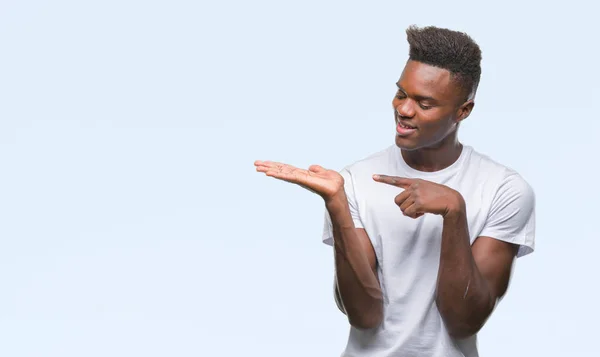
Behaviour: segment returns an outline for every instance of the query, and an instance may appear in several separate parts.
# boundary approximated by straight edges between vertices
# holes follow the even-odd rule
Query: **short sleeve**
[[[521,257],[533,252],[535,247],[535,197],[533,189],[522,177],[515,173],[507,176],[501,183],[492,202],[492,206],[483,229],[480,235],[497,239],[519,245],[517,257]]]
[[[339,172],[345,180],[344,187],[348,202],[350,211],[354,224],[356,228],[364,228],[363,222],[360,218],[355,191],[355,183],[352,175],[348,169],[344,169]],[[324,222],[322,242],[333,247],[333,229],[330,215],[326,209],[324,215]]]

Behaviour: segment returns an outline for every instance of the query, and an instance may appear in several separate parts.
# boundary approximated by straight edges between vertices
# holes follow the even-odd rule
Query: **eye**
[[[405,99],[406,97],[406,95],[400,90],[399,89],[396,93],[396,98],[401,99]]]
[[[433,106],[431,106],[425,105],[420,102],[419,103],[419,107],[424,110],[428,110],[433,108]]]

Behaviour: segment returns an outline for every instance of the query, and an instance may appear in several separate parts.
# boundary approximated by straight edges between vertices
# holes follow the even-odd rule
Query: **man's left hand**
[[[413,218],[417,218],[426,213],[441,215],[445,218],[448,214],[465,211],[465,203],[461,194],[447,186],[420,179],[413,179],[393,176],[381,175],[374,175],[373,179],[378,182],[384,183],[399,187],[405,190],[395,197],[394,201],[400,208],[404,215]]]

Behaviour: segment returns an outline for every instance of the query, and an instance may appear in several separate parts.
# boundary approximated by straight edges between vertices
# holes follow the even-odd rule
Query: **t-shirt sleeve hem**
[[[331,246],[333,246],[333,234],[331,230],[329,230],[323,234],[322,240],[324,244]],[[364,229],[364,227],[362,223],[359,219],[353,219],[354,224],[356,229],[360,228]]]
[[[506,235],[501,233],[490,231],[484,231],[478,236],[484,236],[514,244],[519,246],[516,257],[519,258],[533,253],[535,249],[534,242],[533,238],[522,234],[512,235]]]

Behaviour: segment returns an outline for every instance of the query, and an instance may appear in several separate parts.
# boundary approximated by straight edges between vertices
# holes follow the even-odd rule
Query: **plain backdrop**
[[[335,306],[332,293],[333,253],[321,240],[323,202],[311,192],[255,173],[253,160],[277,160],[304,167],[314,163],[337,170],[393,143],[394,129],[391,101],[408,52],[405,31],[409,25],[434,25],[468,32],[483,50],[483,76],[474,111],[460,129],[460,141],[520,172],[535,189],[537,200],[537,236],[535,253],[517,261],[508,293],[479,335],[481,356],[583,356],[597,351],[598,293],[598,157],[600,153],[598,7],[590,1],[425,1],[162,1],[52,1],[0,1],[0,357],[135,356],[339,356],[347,342],[348,322]]]

